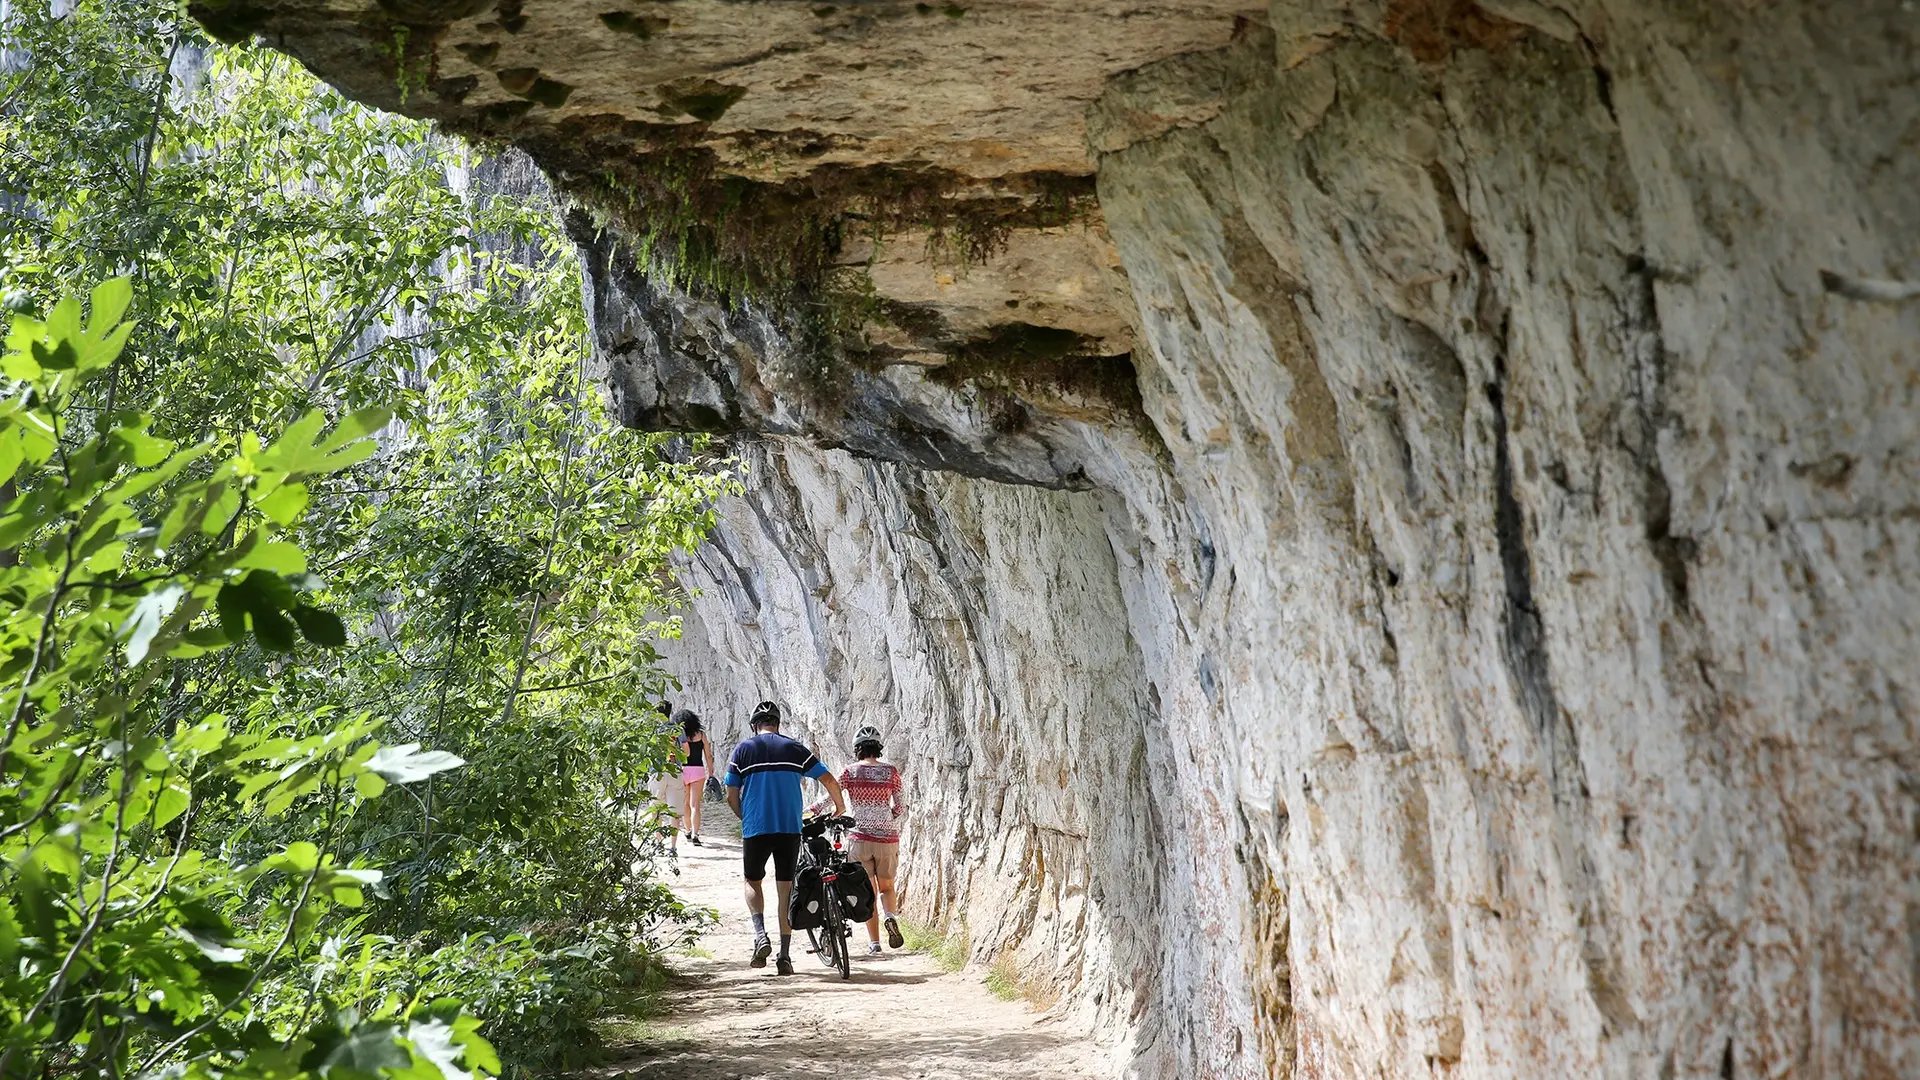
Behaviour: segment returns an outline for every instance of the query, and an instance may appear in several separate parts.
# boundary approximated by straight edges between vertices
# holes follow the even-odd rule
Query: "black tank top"
[[[688,755],[684,765],[696,767],[704,766],[703,747],[703,737],[698,736],[687,738],[688,748]]]

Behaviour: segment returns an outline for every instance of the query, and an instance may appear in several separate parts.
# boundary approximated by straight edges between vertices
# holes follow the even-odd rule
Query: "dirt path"
[[[717,828],[730,812],[709,803],[704,848],[681,842],[681,871],[675,889],[685,900],[720,911],[721,921],[699,943],[712,957],[679,957],[674,962],[682,974],[668,992],[669,1012],[660,1036],[612,1063],[605,1073],[633,1080],[759,1080],[765,1078],[855,1077],[924,1080],[1094,1080],[1099,1051],[1020,1002],[995,998],[975,972],[946,972],[928,955],[890,950],[877,959],[856,956],[851,980],[844,982],[805,952],[806,935],[796,935],[794,977],[776,977],[771,960],[765,970],[748,967],[752,930],[741,895],[739,841]],[[864,926],[855,930],[855,949],[864,949],[866,936]],[[766,883],[771,906],[772,881]]]

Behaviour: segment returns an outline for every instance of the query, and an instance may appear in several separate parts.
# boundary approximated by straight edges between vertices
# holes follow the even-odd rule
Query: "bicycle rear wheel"
[[[822,929],[834,952],[834,962],[828,966],[837,966],[843,980],[850,979],[849,931],[846,926],[846,919],[837,894],[830,884],[827,890],[826,922]]]
[[[817,931],[817,956],[821,963],[830,970],[838,968],[838,955],[842,948],[829,924],[824,923]]]

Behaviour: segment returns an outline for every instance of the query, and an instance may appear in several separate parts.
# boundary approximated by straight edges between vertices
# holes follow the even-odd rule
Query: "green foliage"
[[[863,303],[859,294],[871,286],[864,266],[845,260],[849,240],[865,239],[876,253],[891,237],[923,236],[927,258],[960,266],[981,263],[1003,247],[1014,229],[1058,227],[1083,222],[1095,198],[1090,177],[1061,174],[1025,174],[989,184],[937,167],[820,165],[803,177],[777,182],[728,174],[713,149],[688,141],[684,131],[674,127],[623,155],[587,157],[563,146],[549,147],[549,155],[572,167],[578,193],[635,239],[635,258],[651,272],[682,286],[737,300],[751,298],[780,303],[831,333],[834,321]],[[738,154],[808,152],[780,142],[788,136],[773,136],[770,148],[735,144]]]
[[[175,1026],[211,1024],[162,1058],[244,1073],[243,1059],[359,1072],[404,1070],[391,1047],[473,1039],[473,1021],[505,1050],[507,1072],[554,1065],[591,1040],[592,1024],[705,919],[650,876],[666,826],[641,809],[643,781],[670,753],[650,706],[665,688],[652,642],[679,632],[670,553],[697,544],[732,476],[704,447],[619,430],[589,385],[579,271],[545,190],[505,163],[346,101],[276,54],[221,47],[198,36],[169,0],[82,0],[57,17],[49,0],[28,0],[0,15],[0,47],[27,62],[0,75],[0,295],[29,317],[5,363],[6,417],[57,409],[59,424],[13,423],[0,436],[0,473],[20,469],[0,531],[0,571],[24,573],[61,603],[34,608],[25,590],[0,632],[0,672],[28,693],[0,769],[24,806],[46,790],[97,813],[128,805],[116,875],[162,871],[195,890],[208,933],[158,939],[196,966],[188,1021],[131,998],[134,1018],[56,1016],[8,993],[0,1017],[26,1033],[2,1080],[31,1045],[54,1073],[95,1071],[164,1049]],[[132,948],[99,953],[74,984],[155,987]],[[98,893],[98,853],[86,847],[73,917],[143,891]],[[120,276],[82,321],[68,283]],[[90,723],[94,732],[49,772],[30,762]],[[0,954],[34,935],[0,926]],[[76,690],[42,682],[72,663]],[[114,716],[129,724],[128,737],[97,737]],[[39,664],[17,644],[45,632]]]
[[[989,992],[1002,1000],[1009,1001],[1018,1000],[1022,995],[1022,987],[1019,973],[1010,955],[1003,953],[994,963],[984,978],[984,983]]]
[[[86,318],[77,297],[58,301],[44,322],[15,315],[0,366],[11,385],[0,415],[0,590],[12,612],[0,626],[0,714],[6,717],[0,757],[0,1076],[119,1075],[173,1064],[190,1075],[300,1076],[342,1066],[363,1076],[454,1077],[499,1067],[474,1018],[449,1002],[368,1020],[314,996],[270,1025],[251,1016],[256,993],[334,910],[360,908],[382,875],[330,850],[342,821],[387,787],[461,765],[452,754],[421,761],[375,743],[371,716],[306,718],[247,728],[153,690],[177,659],[207,658],[248,640],[277,653],[294,653],[298,637],[337,643],[339,619],[308,602],[316,586],[299,547],[277,538],[290,522],[261,510],[277,493],[363,461],[384,414],[356,413],[326,432],[319,413],[302,418],[270,444],[252,435],[185,446],[154,436],[151,416],[133,412],[83,414],[77,400],[114,368],[129,337],[130,282],[119,278],[94,289]],[[232,860],[195,842],[203,808],[216,799],[262,822],[303,814],[321,820],[320,840],[280,844],[257,860]]]
[[[391,1020],[417,1010],[422,1002],[462,1001],[471,1013],[493,1018],[487,1026],[491,1041],[515,1049],[520,1065],[538,1072],[593,1062],[601,1045],[596,1028],[582,1024],[581,1016],[621,1015],[645,1004],[663,983],[663,972],[629,936],[606,927],[565,947],[553,947],[525,934],[471,934],[437,948],[384,935],[357,933],[363,921],[357,918],[324,943],[304,985],[285,981],[261,997],[256,1010],[269,1023],[301,1012],[310,993],[372,1020]]]

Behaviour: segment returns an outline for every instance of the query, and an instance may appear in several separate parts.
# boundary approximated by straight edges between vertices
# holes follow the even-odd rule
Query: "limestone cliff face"
[[[495,123],[577,188],[584,153],[663,154],[654,128],[578,127],[577,103],[683,126],[715,172],[750,191],[825,192],[816,152],[768,133],[831,128],[834,168],[942,169],[941,213],[997,215],[997,255],[957,270],[915,244],[841,245],[828,261],[868,263],[884,319],[854,340],[814,338],[792,311],[711,303],[636,270],[616,231],[581,228],[608,382],[630,423],[740,433],[748,486],[687,572],[703,590],[674,661],[711,715],[780,696],[824,748],[870,720],[887,729],[919,804],[906,882],[917,915],[965,930],[979,960],[1010,952],[1063,1018],[1107,1035],[1115,1074],[1211,1077],[1899,1077],[1920,1074],[1920,304],[1900,301],[1920,271],[1920,18],[1896,0],[1723,4],[1669,0],[1278,0],[1265,10],[1113,6],[976,2],[954,17],[889,3],[824,5],[838,30],[773,34],[812,9],[779,1],[609,4],[650,29],[627,69],[604,56],[555,105],[508,73],[600,48],[604,13],[528,0],[473,4],[417,23],[450,86],[391,101],[474,131]],[[362,94],[388,98],[363,27],[424,18],[401,4],[277,0],[217,6]],[[1042,176],[1087,178],[1097,201],[1068,219],[1019,216]],[[749,87],[720,119],[657,112],[678,79]],[[994,67],[956,61],[973,18]],[[791,113],[733,111],[791,86]],[[465,67],[487,59],[512,108]],[[731,26],[746,53],[714,51]]]

